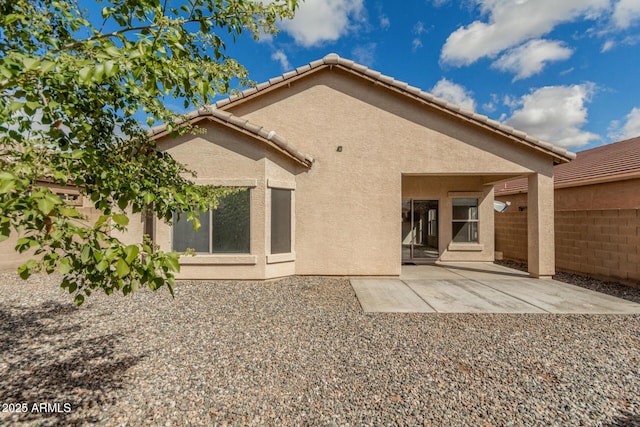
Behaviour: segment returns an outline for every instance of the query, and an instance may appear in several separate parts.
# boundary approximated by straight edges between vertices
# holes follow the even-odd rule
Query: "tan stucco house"
[[[206,130],[204,134],[171,138],[163,126],[150,130],[160,149],[197,172],[199,183],[241,188],[221,201],[219,209],[202,215],[203,226],[197,234],[182,219],[171,225],[147,219],[133,222],[127,238],[137,239],[147,231],[164,250],[196,249],[197,256],[181,256],[181,279],[262,279],[293,275],[400,275],[402,264],[441,261],[492,261],[494,257],[494,185],[523,176],[529,184],[528,203],[529,268],[531,276],[544,277],[554,274],[553,165],[570,161],[575,155],[507,126],[451,104],[428,93],[346,59],[332,54],[189,115],[190,120]]]

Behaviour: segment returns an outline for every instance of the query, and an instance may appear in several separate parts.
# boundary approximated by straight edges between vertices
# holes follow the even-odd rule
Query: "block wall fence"
[[[556,270],[588,275],[597,278],[622,281],[636,286],[640,285],[640,209],[611,209],[609,210],[572,210],[555,212],[555,248]],[[495,229],[496,251],[501,252],[504,259],[527,262],[527,212],[495,213]]]

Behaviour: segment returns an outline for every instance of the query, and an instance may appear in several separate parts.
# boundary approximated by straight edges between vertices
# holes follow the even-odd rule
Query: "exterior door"
[[[402,201],[402,262],[407,263],[420,261],[433,260],[439,256],[438,237],[438,200],[417,200],[409,199]]]

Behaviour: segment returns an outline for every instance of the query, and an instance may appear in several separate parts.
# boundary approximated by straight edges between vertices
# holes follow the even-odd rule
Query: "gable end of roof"
[[[342,58],[334,52],[320,59],[262,83],[237,95],[216,102],[215,108],[224,109],[228,108],[234,104],[257,96],[266,89],[278,87],[291,81],[324,68],[330,68],[335,66],[392,89],[412,98],[430,105],[442,111],[502,135],[553,157],[556,163],[567,163],[575,158],[575,154],[565,149],[534,137],[488,117],[464,108],[410,85],[406,82],[400,81],[348,59]]]
[[[233,115],[232,113],[214,108],[202,108],[190,113],[186,117],[186,121],[193,124],[203,120],[211,120],[253,137],[279,151],[307,168],[311,167],[314,158],[301,152],[292,145],[284,138],[272,130],[266,130],[261,126],[253,123],[244,118]],[[169,134],[165,125],[160,125],[148,130],[149,137],[154,140],[158,139]],[[185,123],[185,121],[178,121],[175,123],[179,126]]]

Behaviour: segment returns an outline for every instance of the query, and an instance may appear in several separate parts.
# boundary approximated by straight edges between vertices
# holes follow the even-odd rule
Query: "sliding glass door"
[[[417,200],[409,199],[402,201],[402,262],[413,262],[423,260],[435,259],[439,256],[438,243],[438,200]]]

